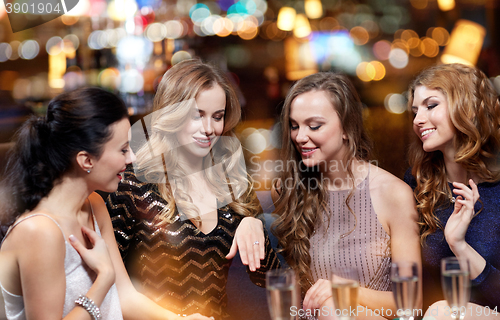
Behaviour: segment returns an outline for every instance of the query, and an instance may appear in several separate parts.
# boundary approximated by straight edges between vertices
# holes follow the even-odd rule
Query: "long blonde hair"
[[[355,159],[362,160],[367,160],[370,154],[371,144],[363,126],[361,101],[353,85],[346,76],[329,72],[321,72],[304,78],[295,83],[290,90],[285,100],[281,116],[282,134],[282,148],[280,156],[282,163],[293,163],[298,165],[287,165],[279,176],[280,185],[276,186],[280,196],[276,204],[276,211],[279,216],[274,226],[274,231],[278,239],[282,251],[289,265],[295,271],[299,278],[299,283],[304,293],[311,287],[311,274],[310,239],[320,220],[319,212],[327,212],[327,187],[318,170],[305,168],[301,161],[301,155],[292,142],[290,131],[290,108],[293,101],[297,96],[310,91],[322,91],[326,92],[341,121],[344,133],[348,136],[346,140],[347,150],[344,161],[350,164]],[[349,201],[352,197],[355,187],[354,182],[352,189],[346,200],[346,204],[351,212]],[[347,168],[348,175],[353,182],[354,175],[350,165]]]
[[[238,157],[232,156],[241,152],[241,147],[233,131],[240,120],[241,114],[241,108],[234,89],[224,72],[208,64],[193,59],[180,62],[167,71],[159,84],[154,100],[154,106],[150,125],[151,131],[148,141],[137,151],[137,160],[135,165],[136,173],[143,176],[148,181],[155,181],[161,196],[167,201],[167,205],[156,217],[156,225],[160,226],[173,222],[178,210],[200,222],[199,210],[193,203],[189,193],[192,187],[188,178],[184,179],[188,174],[179,163],[177,133],[190,116],[194,100],[201,92],[219,85],[225,93],[226,103],[222,136],[212,148],[210,153],[203,160],[203,174],[209,184],[213,189],[217,198],[227,199],[229,189],[232,202],[228,200],[228,206],[237,213],[247,216],[257,214],[260,208],[247,173],[238,168]],[[216,164],[223,164],[224,172],[210,169]],[[176,180],[175,198],[169,181]],[[158,166],[158,158],[153,155],[162,155],[162,164]],[[169,177],[158,183],[158,177]]]
[[[500,180],[500,171],[498,166],[497,157],[500,150],[500,104],[496,93],[487,76],[478,69],[460,64],[444,64],[431,67],[421,72],[409,86],[408,95],[408,106],[411,111],[416,87],[423,86],[433,90],[440,90],[446,98],[451,121],[457,131],[452,142],[456,151],[454,160],[470,173],[475,174],[483,181],[494,182]],[[443,154],[439,151],[427,152],[423,150],[422,141],[415,136],[409,150],[409,160],[416,183],[414,193],[420,218],[421,243],[424,243],[427,236],[443,226],[434,213],[437,208],[450,204],[451,191],[447,182],[447,177]]]

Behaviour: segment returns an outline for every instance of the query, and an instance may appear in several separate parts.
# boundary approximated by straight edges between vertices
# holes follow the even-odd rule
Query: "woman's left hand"
[[[260,266],[260,260],[265,259],[265,239],[262,221],[256,218],[250,217],[244,217],[240,223],[236,231],[235,236],[230,251],[226,257],[228,259],[233,259],[238,249],[239,251],[242,263],[249,266],[250,271],[256,271]]]
[[[332,288],[331,281],[323,279],[318,279],[316,283],[307,291],[303,302],[303,306],[305,310],[312,310],[321,308],[325,306],[330,307],[333,311],[333,307]]]
[[[469,180],[470,188],[464,184],[455,182],[452,185],[456,188],[452,192],[458,195],[455,201],[454,211],[449,218],[446,224],[444,232],[446,240],[452,250],[456,255],[456,252],[461,252],[466,249],[467,244],[465,241],[465,234],[474,215],[474,206],[479,197],[477,186],[472,179]]]

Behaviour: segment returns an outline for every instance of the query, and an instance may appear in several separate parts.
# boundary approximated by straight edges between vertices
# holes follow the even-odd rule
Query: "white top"
[[[4,241],[15,226],[23,221],[34,216],[44,216],[52,220],[59,228],[63,234],[65,241],[66,250],[64,264],[65,264],[66,286],[65,302],[63,312],[63,318],[76,306],[75,301],[80,295],[85,295],[92,285],[96,277],[96,275],[84,262],[79,254],[73,246],[67,242],[63,230],[55,220],[49,216],[44,214],[33,214],[17,221],[9,230],[5,236]],[[5,305],[6,316],[8,320],[26,320],[23,297],[22,296],[13,294],[7,291],[0,283],[0,288],[2,292]],[[100,307],[102,320],[114,320],[123,319],[117,290],[115,284],[112,285]],[[97,234],[101,235],[99,228],[94,217],[94,226]]]

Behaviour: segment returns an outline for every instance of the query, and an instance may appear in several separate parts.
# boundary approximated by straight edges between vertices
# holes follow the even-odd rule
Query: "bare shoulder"
[[[65,253],[65,241],[63,233],[57,224],[50,218],[44,215],[35,215],[22,221],[14,227],[5,240],[1,248],[7,250],[20,248],[23,253],[30,254],[30,252],[36,252],[40,250],[47,251],[46,248],[51,248],[51,253]],[[33,212],[25,216],[35,214],[38,212]]]
[[[402,180],[394,175],[383,169],[374,165],[370,165],[370,191],[372,195],[376,195],[381,198],[387,201],[393,200],[398,201],[402,199],[400,198],[406,199],[410,198],[413,199],[412,192],[411,188]]]
[[[374,209],[382,223],[390,229],[390,225],[394,223],[406,223],[412,221],[417,221],[417,214],[412,189],[403,181],[397,177],[383,169],[372,165],[370,169],[370,195]]]

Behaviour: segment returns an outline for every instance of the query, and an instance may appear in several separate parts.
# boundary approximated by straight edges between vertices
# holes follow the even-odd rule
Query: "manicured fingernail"
[[[71,242],[72,242],[76,241],[76,237],[75,236],[71,234],[72,235],[68,235],[70,236],[68,237]]]

